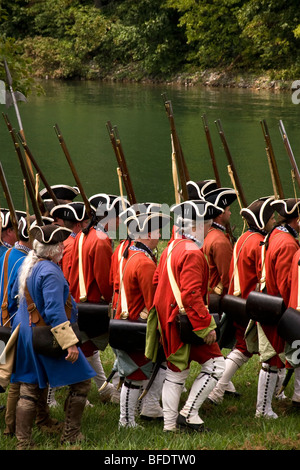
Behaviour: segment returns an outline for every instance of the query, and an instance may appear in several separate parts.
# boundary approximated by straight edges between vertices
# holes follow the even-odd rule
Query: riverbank
[[[250,74],[239,71],[224,71],[210,70],[187,72],[183,72],[167,79],[161,78],[141,77],[136,77],[134,73],[123,70],[118,70],[102,79],[105,81],[113,81],[151,83],[166,83],[170,85],[176,85],[189,87],[192,86],[218,87],[227,88],[239,88],[260,90],[261,89],[281,91],[291,90],[294,79],[289,80],[274,78],[277,75],[272,71],[261,74]]]
[[[289,76],[288,71],[276,71],[272,70],[259,73],[250,73],[239,70],[225,69],[227,70],[218,70],[212,69],[183,71],[171,76],[158,76],[154,77],[144,76],[139,67],[135,64],[129,64],[125,67],[119,67],[103,75],[100,70],[93,67],[88,71],[85,77],[81,77],[82,80],[100,80],[106,82],[138,83],[175,85],[189,87],[197,86],[212,87],[253,89],[256,90],[291,91],[292,83],[299,77],[287,78],[277,78]]]

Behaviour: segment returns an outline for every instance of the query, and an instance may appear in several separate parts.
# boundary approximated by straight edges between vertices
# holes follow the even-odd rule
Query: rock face
[[[198,71],[194,73],[184,73],[177,76],[172,82],[182,85],[188,86],[201,85],[209,87],[239,88],[260,89],[267,89],[278,90],[291,89],[292,82],[287,80],[276,80],[272,79],[266,75],[265,76],[249,75],[243,75],[241,72],[205,70],[200,72]]]

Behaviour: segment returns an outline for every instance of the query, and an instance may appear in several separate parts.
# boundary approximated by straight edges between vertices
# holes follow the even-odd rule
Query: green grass
[[[149,450],[153,451],[176,450],[196,451],[203,450],[300,450],[299,429],[299,412],[292,407],[290,398],[283,402],[274,400],[274,409],[280,417],[276,420],[255,419],[255,408],[258,374],[260,369],[259,358],[255,356],[235,374],[233,381],[237,389],[242,395],[240,399],[226,397],[221,405],[216,406],[205,402],[200,410],[200,415],[211,432],[202,434],[192,433],[183,433],[167,434],[163,432],[163,422],[141,422],[143,429],[118,430],[119,406],[115,404],[104,404],[99,402],[96,387],[94,382],[88,398],[95,407],[85,407],[82,423],[82,431],[87,439],[74,447],[60,446],[60,435],[47,435],[41,432],[35,427],[33,431],[33,437],[38,450],[62,450],[60,449],[122,451]],[[17,446],[15,437],[3,437],[4,421],[3,411],[0,415],[0,450],[14,450]],[[64,420],[63,405],[66,393],[66,388],[56,391],[56,399],[60,405],[56,408],[51,408],[51,416]],[[111,371],[114,357],[109,346],[101,355],[104,368],[107,374]],[[182,394],[182,404],[186,397],[192,382],[201,369],[197,363],[192,363],[190,375],[186,384],[187,391]],[[291,397],[293,392],[293,377],[286,390],[286,396]],[[0,404],[5,404],[7,392],[0,395]],[[225,355],[229,350],[223,350]]]

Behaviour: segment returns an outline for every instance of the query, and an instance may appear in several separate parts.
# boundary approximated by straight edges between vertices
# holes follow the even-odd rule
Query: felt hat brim
[[[39,242],[47,245],[51,245],[59,243],[64,241],[71,235],[72,231],[64,227],[52,224],[50,225],[45,225],[41,226],[35,225],[30,229],[30,233],[34,239],[38,240]]]

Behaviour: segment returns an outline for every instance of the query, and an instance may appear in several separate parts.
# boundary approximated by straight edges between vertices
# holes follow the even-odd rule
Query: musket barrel
[[[24,150],[30,159],[32,163],[36,169],[37,172],[40,176],[44,184],[44,185],[48,192],[55,205],[59,204],[54,192],[53,191],[51,187],[48,183],[44,175],[36,161],[31,152],[26,142],[23,138],[23,136],[19,131],[18,135],[21,143],[24,149]]]
[[[13,228],[15,232],[17,240],[19,240],[18,223],[18,222],[14,206],[9,188],[4,171],[2,165],[1,161],[0,164],[0,180],[3,190],[8,206],[10,214],[10,216]]]
[[[131,205],[137,204],[137,200],[134,191],[130,176],[127,165],[120,138],[118,133],[117,126],[112,126],[110,121],[107,121],[106,125],[112,145],[117,161],[119,167],[121,171],[123,181],[128,199]]]
[[[219,119],[215,121],[216,126],[217,126],[220,137],[230,166],[233,174],[237,189],[241,199],[241,201],[244,207],[247,207],[247,202],[236,170],[227,142],[221,123],[220,119]]]
[[[43,203],[42,202],[42,207],[38,205],[38,203],[35,197],[32,180],[32,176],[28,168],[26,159],[23,156],[19,145],[16,138],[14,130],[12,127],[7,115],[3,114],[3,116],[13,141],[14,147],[17,154],[18,158],[24,178],[31,202],[34,213],[36,217],[36,221],[38,225],[42,226],[44,224],[41,213],[45,210]]]
[[[63,137],[57,124],[55,124],[54,128],[60,144],[63,151],[69,164],[71,170],[78,187],[80,191],[80,193],[84,202],[86,211],[89,217],[92,218],[94,214],[93,213],[90,203],[87,197],[75,167],[73,163],[69,152]]]
[[[170,126],[174,147],[176,161],[178,169],[179,177],[181,186],[182,196],[184,200],[188,200],[188,194],[186,182],[190,180],[189,174],[179,139],[176,129],[173,113],[172,104],[170,100],[166,100],[166,94],[163,94],[164,99],[164,103],[167,115],[169,120]]]
[[[293,152],[286,132],[283,123],[281,119],[279,122],[279,128],[283,141],[285,147],[290,161],[291,166],[295,176],[295,178],[299,187],[300,187],[300,175],[299,171]]]
[[[206,138],[208,145],[209,151],[211,158],[214,173],[217,186],[221,188],[221,182],[218,170],[214,151],[212,143],[212,141],[207,121],[205,114],[202,117]]]
[[[265,120],[261,120],[263,121],[260,121],[267,148],[266,149],[267,156],[270,162],[271,168],[272,166],[271,179],[272,177],[272,173],[277,188],[277,192],[280,198],[282,199],[284,198],[284,194],[282,186],[278,169],[274,152],[267,124]]]

